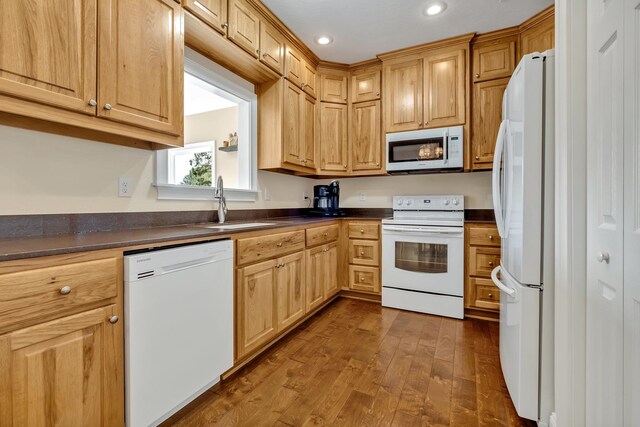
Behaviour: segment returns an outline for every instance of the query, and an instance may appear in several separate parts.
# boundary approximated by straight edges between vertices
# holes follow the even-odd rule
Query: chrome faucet
[[[228,211],[226,204],[226,199],[224,196],[224,189],[223,180],[222,176],[218,176],[215,193],[214,197],[218,200],[219,204],[218,205],[218,223],[222,224],[225,222]]]

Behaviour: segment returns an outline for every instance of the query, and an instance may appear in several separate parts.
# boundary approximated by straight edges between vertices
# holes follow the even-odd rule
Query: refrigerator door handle
[[[504,219],[502,216],[502,205],[500,183],[500,174],[502,158],[503,158],[504,141],[506,129],[508,125],[508,121],[506,119],[501,122],[496,142],[494,154],[492,176],[492,189],[493,201],[496,223],[500,237],[505,239],[505,228]]]
[[[494,283],[501,291],[505,292],[508,296],[512,296],[514,295],[516,291],[514,289],[510,288],[499,280],[497,276],[501,268],[501,266],[497,266],[492,270],[491,274],[491,278]]]

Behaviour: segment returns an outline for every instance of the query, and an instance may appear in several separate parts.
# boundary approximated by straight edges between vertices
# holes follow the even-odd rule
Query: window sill
[[[152,184],[156,187],[158,194],[158,200],[215,200],[215,188],[211,187],[205,187],[165,184]],[[232,189],[225,189],[224,191],[226,200],[236,202],[255,202],[257,199],[258,191],[254,190]]]

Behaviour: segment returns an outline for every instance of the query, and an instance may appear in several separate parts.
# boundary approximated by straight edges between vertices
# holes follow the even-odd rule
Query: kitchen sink
[[[195,225],[198,227],[219,230],[232,230],[250,228],[262,227],[267,226],[274,225],[277,223],[258,222],[254,223],[230,224],[203,224]]]

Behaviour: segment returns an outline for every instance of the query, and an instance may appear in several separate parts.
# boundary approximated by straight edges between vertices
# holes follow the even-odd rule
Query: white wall
[[[0,126],[0,215],[20,214],[70,213],[188,210],[207,210],[216,206],[213,201],[183,201],[157,200],[157,191],[152,185],[154,178],[154,153],[149,151],[31,131],[15,128]],[[465,194],[467,208],[491,208],[490,189],[490,173],[469,173],[341,179],[342,207],[391,207],[391,196],[399,194]],[[299,208],[309,205],[302,198],[302,192],[313,195],[313,185],[330,182],[327,180],[314,180],[288,175],[258,171],[258,188],[270,190],[270,201],[264,201],[264,190],[260,193],[256,202],[229,202],[229,209]],[[117,197],[117,180],[120,175],[128,176],[133,182],[132,198]],[[366,193],[366,201],[361,203],[357,197],[360,190]]]

